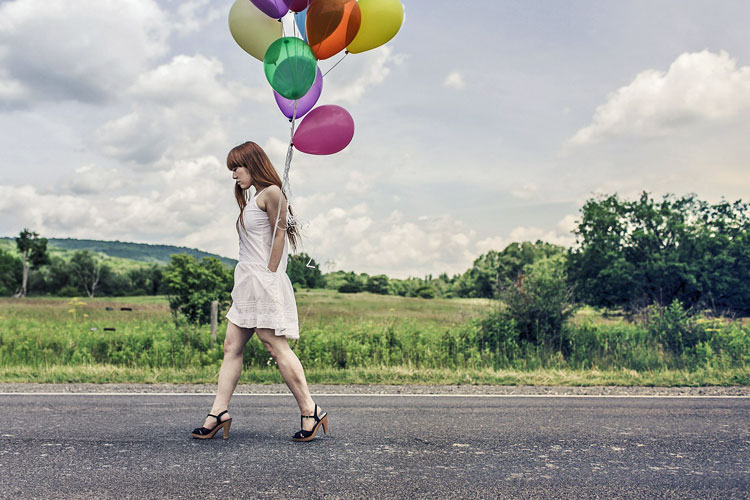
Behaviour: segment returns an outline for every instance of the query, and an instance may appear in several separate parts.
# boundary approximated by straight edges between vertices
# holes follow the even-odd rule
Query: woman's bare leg
[[[256,334],[278,365],[282,377],[297,401],[301,414],[306,415],[312,415],[316,405],[309,392],[303,368],[297,356],[290,347],[285,337],[275,335],[273,330],[257,328]],[[303,429],[311,430],[315,423],[314,419],[303,419]],[[322,410],[318,406],[318,415],[322,414]]]
[[[210,413],[215,415],[227,409],[229,402],[238,382],[242,368],[244,347],[254,333],[254,328],[242,328],[228,321],[224,347],[224,358],[219,372],[217,393]],[[216,419],[207,416],[203,427],[212,428],[216,425]],[[228,413],[221,417],[222,422],[231,417]]]

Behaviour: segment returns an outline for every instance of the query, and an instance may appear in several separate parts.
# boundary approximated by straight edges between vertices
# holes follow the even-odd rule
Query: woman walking
[[[309,441],[314,439],[320,426],[328,433],[328,414],[321,411],[310,395],[301,363],[286,340],[299,338],[298,319],[293,287],[286,273],[289,240],[294,250],[299,235],[294,224],[290,224],[292,212],[281,189],[282,183],[265,152],[255,142],[245,142],[229,151],[227,165],[235,181],[235,194],[240,210],[236,225],[239,236],[239,260],[234,272],[233,303],[227,315],[228,322],[224,347],[224,359],[219,373],[217,393],[212,407],[203,425],[192,432],[193,438],[204,439],[212,438],[221,428],[227,440],[232,419],[227,408],[241,373],[244,347],[252,335],[256,334],[278,366],[283,379],[295,397],[301,413],[301,429],[291,437],[296,441]],[[255,193],[249,197],[250,186],[255,187]]]

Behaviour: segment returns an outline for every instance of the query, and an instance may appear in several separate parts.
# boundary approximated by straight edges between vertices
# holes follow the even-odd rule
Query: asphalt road
[[[212,398],[206,395],[12,395],[0,395],[3,420],[0,441],[0,496],[8,498],[590,498],[750,498],[750,398],[532,397],[318,395],[315,400],[329,413],[330,433],[306,444],[289,439],[299,427],[299,413],[291,395],[236,395],[230,408],[234,417],[229,440],[193,441],[188,433],[202,422]]]

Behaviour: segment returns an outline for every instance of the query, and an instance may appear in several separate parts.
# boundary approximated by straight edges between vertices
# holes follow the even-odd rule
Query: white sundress
[[[238,221],[237,228],[239,235],[239,260],[234,271],[234,285],[231,294],[233,302],[226,318],[237,326],[248,328],[262,328],[274,330],[275,335],[294,339],[299,338],[298,313],[292,284],[286,273],[288,250],[288,238],[284,238],[284,246],[279,266],[276,272],[270,271],[267,266],[271,249],[273,227],[269,221],[267,213],[259,208],[255,200],[262,190],[252,196],[243,212],[244,230]]]

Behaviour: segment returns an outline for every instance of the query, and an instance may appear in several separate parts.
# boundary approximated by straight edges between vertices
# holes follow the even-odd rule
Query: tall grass
[[[345,295],[330,291],[302,291],[297,293],[302,338],[289,342],[302,362],[310,383],[356,381],[363,382],[524,383],[616,383],[699,383],[746,384],[750,381],[750,325],[707,318],[689,326],[702,329],[701,340],[679,354],[664,348],[653,325],[598,320],[589,314],[564,326],[572,347],[567,357],[546,347],[520,341],[514,324],[495,313],[497,305],[487,301],[455,299],[441,300],[375,296],[368,294]],[[0,380],[75,381],[129,381],[214,382],[223,356],[224,322],[220,326],[217,342],[212,341],[207,328],[172,320],[165,299],[137,299],[120,302],[109,299],[50,300],[46,299],[0,300]],[[281,381],[274,363],[255,336],[245,349],[243,381]],[[132,307],[133,311],[120,311],[122,306]]]

